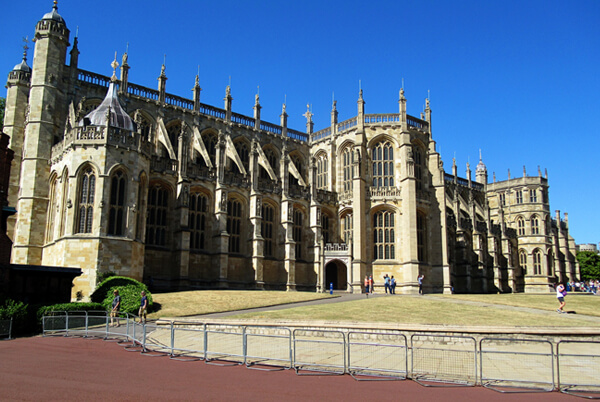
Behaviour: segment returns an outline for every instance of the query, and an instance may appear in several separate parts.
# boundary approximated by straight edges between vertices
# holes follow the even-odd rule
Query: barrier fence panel
[[[539,391],[551,391],[555,389],[554,376],[554,356],[552,343],[545,340],[489,338],[482,338],[480,342],[480,381],[483,386],[503,392],[508,392],[512,388],[514,393],[520,390]]]
[[[144,353],[149,355],[158,356],[167,354],[171,354],[171,344],[172,324],[166,325],[160,325],[147,323],[143,325],[144,337],[143,336],[144,342],[143,343]]]
[[[175,321],[172,328],[171,345],[171,358],[179,360],[193,360],[191,359],[201,360],[205,360],[205,340],[206,336],[204,323],[200,328],[187,328],[177,327],[177,323]]]
[[[561,392],[593,399],[600,399],[600,342],[596,341],[560,341],[557,345],[557,357],[558,387]]]
[[[400,333],[349,332],[348,337],[348,371],[356,380],[366,379],[369,377],[383,379],[407,379],[408,370],[407,337]]]
[[[477,382],[477,366],[476,341],[473,337],[423,334],[412,334],[411,339],[411,369],[412,379],[423,385],[431,385],[422,382],[438,382],[461,385],[474,386]]]
[[[346,343],[344,333],[340,331],[318,330],[295,329],[293,332],[293,365],[297,374],[301,370],[316,371],[324,373],[337,374],[345,374],[346,370]]]
[[[12,327],[12,323],[13,319],[11,318],[8,320],[0,320],[0,338],[2,338],[11,339]]]
[[[67,312],[53,312],[48,315],[42,317],[42,326],[43,330],[42,332],[43,336],[55,335],[61,333],[65,333],[67,326]]]
[[[87,326],[87,311],[67,311],[66,330],[67,336],[86,336]]]
[[[290,328],[258,326],[246,326],[244,331],[245,361],[247,367],[268,370],[263,366],[268,366],[274,369],[292,368],[292,336]]]
[[[127,323],[127,337],[131,342],[131,344],[126,346],[126,350],[131,351],[143,351],[144,346],[145,336],[144,325],[140,323],[134,319],[128,318]]]
[[[215,361],[229,362],[235,364],[244,364],[244,338],[243,334],[244,330],[242,326],[230,325],[206,324],[206,342],[205,346],[206,350],[206,362]]]
[[[97,337],[106,338],[108,331],[108,323],[109,317],[106,311],[87,311],[86,314],[87,321],[86,322],[86,337]]]

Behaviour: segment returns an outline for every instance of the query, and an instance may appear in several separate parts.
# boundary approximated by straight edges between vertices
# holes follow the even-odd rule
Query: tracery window
[[[527,268],[527,255],[525,251],[526,250],[520,250],[519,253],[519,262],[521,267],[526,274]]]
[[[82,173],[80,181],[78,216],[77,223],[78,221],[77,233],[91,233],[92,229],[94,207],[95,187],[96,178],[93,169],[90,167],[86,167]]]
[[[354,159],[354,153],[352,147],[347,147],[343,150],[342,155],[343,181],[343,191],[348,192],[352,191],[352,187],[354,172],[354,165],[353,167]]]
[[[295,166],[300,176],[304,178],[304,168],[302,159],[297,155],[292,155],[291,157],[290,155],[290,160]],[[291,185],[298,186],[299,184],[299,180],[289,172],[289,184]]]
[[[351,238],[352,238],[353,225],[353,217],[351,213],[347,214],[343,217],[343,239],[344,243],[348,244],[349,243]]]
[[[157,184],[149,189],[146,228],[146,244],[160,246],[165,246],[167,241],[168,227],[169,192],[162,184]]]
[[[242,208],[240,201],[230,199],[227,204],[227,233],[230,235],[229,240],[229,253],[240,253],[241,247],[240,248],[241,236]]]
[[[530,189],[529,193],[530,199],[530,203],[537,203],[537,190],[535,189]]]
[[[539,224],[539,219],[537,215],[535,215],[531,217],[531,232],[533,235],[537,235],[540,233]]]
[[[216,164],[216,147],[218,139],[216,135],[212,133],[207,133],[202,135],[202,140],[204,144],[210,159],[214,167]],[[206,165],[203,158],[200,158],[202,163]]]
[[[208,211],[209,199],[204,193],[198,192],[190,193],[189,206],[188,226],[190,231],[190,249],[197,250],[206,250],[206,242],[208,231],[208,224],[209,216]]]
[[[324,213],[321,216],[321,231],[323,239],[323,242],[326,244],[331,242],[330,239],[330,219],[328,215]]]
[[[263,204],[262,211],[261,234],[264,240],[264,257],[274,257],[273,251],[274,235],[273,231],[274,225],[274,209],[271,205],[267,204]]]
[[[176,121],[172,123],[167,127],[168,136],[174,151],[177,156],[179,140],[178,139],[181,134],[182,129],[182,125],[181,121]]]
[[[517,220],[517,225],[518,235],[520,236],[525,235],[525,221],[522,217],[518,217]]]
[[[259,167],[260,173],[260,178],[273,180],[277,180],[279,173],[279,160],[276,152],[270,148],[266,148],[264,151],[265,157],[272,169],[276,177],[272,179],[266,169],[261,166]]]
[[[126,187],[126,178],[124,172],[119,169],[111,178],[111,184],[109,204],[109,219],[107,232],[109,235],[122,236],[124,232],[125,201]]]
[[[422,262],[426,260],[426,219],[425,215],[419,212],[417,215],[417,238],[418,256],[418,260]]]
[[[390,211],[379,211],[374,216],[374,260],[386,260],[395,259],[395,245],[394,220],[395,214]]]
[[[248,147],[246,143],[242,141],[239,141],[234,144],[234,146],[247,173],[249,170],[249,154]],[[236,170],[240,173],[239,169],[236,164]]]
[[[414,171],[416,182],[416,190],[423,190],[423,160],[421,148],[417,146],[413,146]]]
[[[533,263],[534,275],[541,275],[542,273],[541,260],[542,262],[542,254],[540,250],[536,248],[533,253]]]
[[[523,192],[522,190],[518,190],[517,192],[516,190],[516,203],[519,204],[523,203]]]
[[[295,256],[296,260],[302,260],[303,257],[302,252],[302,236],[303,218],[303,214],[299,209],[294,209],[293,214],[293,239],[295,242]]]
[[[506,206],[506,197],[505,193],[500,193],[499,196],[499,204],[502,206]]]
[[[372,154],[373,162],[372,166],[373,172],[373,187],[394,187],[394,153],[391,141],[379,142],[373,149]]]
[[[45,241],[48,242],[52,241],[54,237],[54,229],[56,216],[58,211],[57,198],[57,189],[58,179],[55,175],[50,179],[49,194],[49,199],[47,215],[48,217],[46,231]]]
[[[317,188],[326,190],[328,185],[328,162],[326,154],[321,154],[317,159]]]

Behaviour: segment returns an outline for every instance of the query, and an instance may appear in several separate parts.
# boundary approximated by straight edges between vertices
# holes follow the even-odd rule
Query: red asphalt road
[[[115,342],[93,339],[54,337],[33,337],[0,342],[0,397],[2,401],[12,400],[33,401],[65,400],[92,401],[123,400],[134,401],[197,400],[232,401],[242,399],[246,401],[294,401],[298,400],[325,401],[337,400],[350,401],[383,401],[390,400],[413,401],[486,401],[576,401],[582,399],[557,392],[545,393],[522,393],[504,394],[480,387],[424,387],[412,381],[357,381],[348,375],[325,375],[299,376],[292,370],[269,372],[249,369],[242,366],[217,366],[198,361],[184,362],[172,360],[165,356],[153,357],[126,350]]]

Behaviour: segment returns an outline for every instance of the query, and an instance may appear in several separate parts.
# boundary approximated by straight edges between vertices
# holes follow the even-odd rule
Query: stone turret
[[[476,182],[483,184],[487,184],[488,178],[487,168],[485,164],[482,162],[482,158],[481,151],[480,152],[480,159],[478,164],[476,168]]]

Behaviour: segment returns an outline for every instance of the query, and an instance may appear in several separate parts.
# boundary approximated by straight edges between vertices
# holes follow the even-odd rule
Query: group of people
[[[583,281],[567,282],[566,287],[568,291],[576,291],[592,293],[596,294],[598,289],[600,288],[600,280],[590,280],[588,281]]]
[[[387,273],[383,277],[385,293],[388,294],[395,294],[396,284],[396,280],[392,274],[391,278]],[[365,294],[374,294],[374,283],[372,275],[366,275],[364,281]],[[419,294],[423,295],[423,285],[424,275],[418,275]]]
[[[116,288],[113,292],[113,296],[112,307],[110,314],[110,327],[120,327],[118,316],[121,305],[121,295],[120,297],[119,292]],[[140,323],[146,323],[148,304],[148,298],[146,295],[145,291],[142,291],[141,294],[140,306],[138,312]]]

